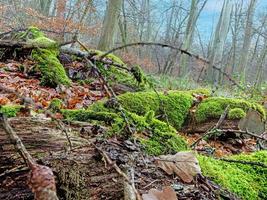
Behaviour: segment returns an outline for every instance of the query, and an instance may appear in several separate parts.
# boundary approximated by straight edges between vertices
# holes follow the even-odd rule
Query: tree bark
[[[56,128],[56,123],[48,119],[20,118],[14,118],[9,120],[11,125],[21,139],[26,148],[33,158],[35,158],[39,164],[43,164],[50,167],[56,176],[57,184],[57,193],[60,198],[70,200],[75,199],[79,200],[92,199],[123,199],[123,179],[112,169],[106,168],[104,163],[101,159],[97,159],[97,155],[95,149],[86,139],[77,136],[81,127],[79,126],[71,126],[73,134],[69,133],[74,147],[73,151],[66,153],[64,149],[66,149],[67,142],[65,137],[60,130]],[[8,137],[2,127],[0,127],[0,199],[19,200],[29,200],[34,198],[32,193],[27,184],[29,172],[29,169],[25,167],[24,161],[15,150],[13,145],[9,143]],[[84,125],[89,129],[88,125]]]
[[[115,36],[117,33],[119,17],[122,5],[122,0],[109,0],[105,15],[102,32],[98,46],[98,49],[104,51],[108,50],[112,48],[115,42]]]
[[[239,60],[238,66],[237,68],[241,75],[240,78],[240,80],[244,80],[245,76],[245,72],[248,64],[249,55],[250,51],[250,47],[252,39],[252,27],[254,14],[257,1],[258,0],[250,0],[250,3],[248,8],[246,20],[246,24],[244,38],[243,44],[240,57]]]

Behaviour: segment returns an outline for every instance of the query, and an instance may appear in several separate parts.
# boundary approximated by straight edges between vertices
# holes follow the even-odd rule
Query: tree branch
[[[183,54],[185,54],[196,59],[201,61],[208,65],[210,64],[210,61],[198,55],[196,55],[188,51],[178,47],[174,47],[174,46],[162,43],[152,42],[139,42],[135,43],[132,43],[117,47],[110,50],[105,53],[101,56],[100,57],[100,61],[108,55],[114,52],[128,47],[137,46],[159,46],[163,48],[168,48],[173,49],[179,51]],[[245,91],[245,88],[244,88],[237,83],[230,75],[225,72],[220,68],[214,65],[212,65],[212,68],[216,70],[224,76],[231,82],[235,85],[240,89]]]

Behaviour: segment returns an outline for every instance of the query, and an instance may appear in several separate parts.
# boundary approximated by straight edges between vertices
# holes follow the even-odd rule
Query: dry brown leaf
[[[0,97],[0,105],[5,105],[11,102],[10,101],[8,98],[4,97]]]
[[[162,169],[168,174],[171,175],[175,173],[175,174],[181,178],[183,182],[189,183],[193,181],[193,177],[198,174],[201,174],[201,169],[199,165],[198,161],[194,153],[192,152],[178,152],[177,154],[173,155],[164,155],[159,157],[156,161],[156,165]]]
[[[163,191],[161,191],[154,189],[149,190],[148,194],[143,194],[142,196],[143,200],[177,200],[177,197],[175,192],[172,187],[168,186],[164,188],[163,187]]]

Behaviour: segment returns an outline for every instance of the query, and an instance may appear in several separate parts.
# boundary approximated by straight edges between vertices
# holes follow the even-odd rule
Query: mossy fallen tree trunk
[[[17,33],[11,38],[14,40],[8,40],[0,41],[0,52],[2,53],[1,60],[4,61],[8,59],[17,59],[29,57],[36,62],[36,70],[41,72],[41,84],[50,87],[55,87],[61,84],[68,86],[72,83],[70,79],[83,79],[98,78],[91,66],[84,61],[87,59],[94,63],[101,74],[106,78],[109,85],[123,91],[140,91],[149,88],[150,83],[139,66],[133,66],[129,68],[120,58],[112,54],[107,54],[103,59],[102,55],[106,53],[97,50],[87,49],[79,41],[78,43],[87,51],[82,51],[71,48],[61,47],[67,44],[73,43],[76,41],[72,41],[60,44],[48,37],[36,27],[29,27],[26,31]],[[83,71],[87,72],[81,77],[73,77],[72,73],[67,74],[64,68],[65,61],[68,63],[77,62],[83,63]],[[67,58],[67,61],[63,59],[60,58]]]
[[[38,28],[34,27],[30,27],[24,32],[22,32],[15,35],[15,40],[11,41],[4,41],[0,42],[0,49],[4,49],[9,51],[11,55],[8,56],[14,56],[14,52],[18,53],[27,50],[31,57],[36,63],[36,67],[41,73],[41,84],[46,86],[55,87],[61,84],[66,86],[70,85],[71,81],[68,77],[63,66],[58,59],[59,51],[59,44],[53,40],[46,37],[44,33],[41,32]]]

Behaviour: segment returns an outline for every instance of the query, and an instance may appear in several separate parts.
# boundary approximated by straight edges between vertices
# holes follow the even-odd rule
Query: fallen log
[[[20,138],[30,154],[39,164],[45,165],[51,168],[56,178],[57,192],[59,199],[70,200],[76,199],[79,200],[96,200],[121,199],[132,196],[132,192],[143,194],[154,188],[162,188],[173,184],[183,188],[189,187],[199,192],[194,194],[189,190],[182,190],[177,192],[179,199],[193,197],[197,199],[215,199],[216,195],[212,190],[203,189],[200,185],[193,183],[186,185],[166,174],[154,165],[154,158],[143,155],[142,152],[136,151],[129,147],[130,143],[111,140],[98,146],[93,145],[90,141],[96,141],[95,136],[92,132],[91,138],[86,139],[79,137],[80,130],[83,126],[90,130],[90,124],[86,123],[76,123],[71,126],[72,130],[68,132],[73,148],[71,152],[64,151],[69,144],[63,132],[57,127],[57,123],[49,119],[23,118],[10,118],[9,122]],[[0,129],[0,200],[31,200],[35,197],[27,185],[29,169],[25,167],[23,160],[14,149],[13,145],[10,144],[3,129]],[[124,172],[118,173],[125,163],[132,158],[134,162],[129,174]],[[103,154],[109,157],[113,164],[109,164],[106,159],[103,159]],[[121,175],[126,173],[129,179]],[[97,150],[97,147],[101,148],[101,151]],[[134,189],[133,184],[135,184],[136,190]],[[197,194],[201,193],[201,197]]]
[[[121,177],[112,169],[107,169],[101,159],[95,159],[96,155],[95,148],[89,145],[88,140],[73,135],[77,133],[77,127],[75,132],[75,127],[70,137],[74,150],[67,154],[65,151],[67,144],[66,138],[60,129],[56,128],[56,123],[48,119],[18,118],[10,119],[10,123],[19,136],[32,157],[36,159],[39,164],[43,164],[50,167],[56,176],[57,186],[57,192],[59,197],[65,199],[121,199],[123,196],[123,182]],[[13,145],[9,143],[9,141],[3,129],[0,127],[0,199],[18,200],[23,199],[33,199],[33,194],[27,184],[27,178],[29,174],[29,169],[24,167],[24,161],[14,149]]]

